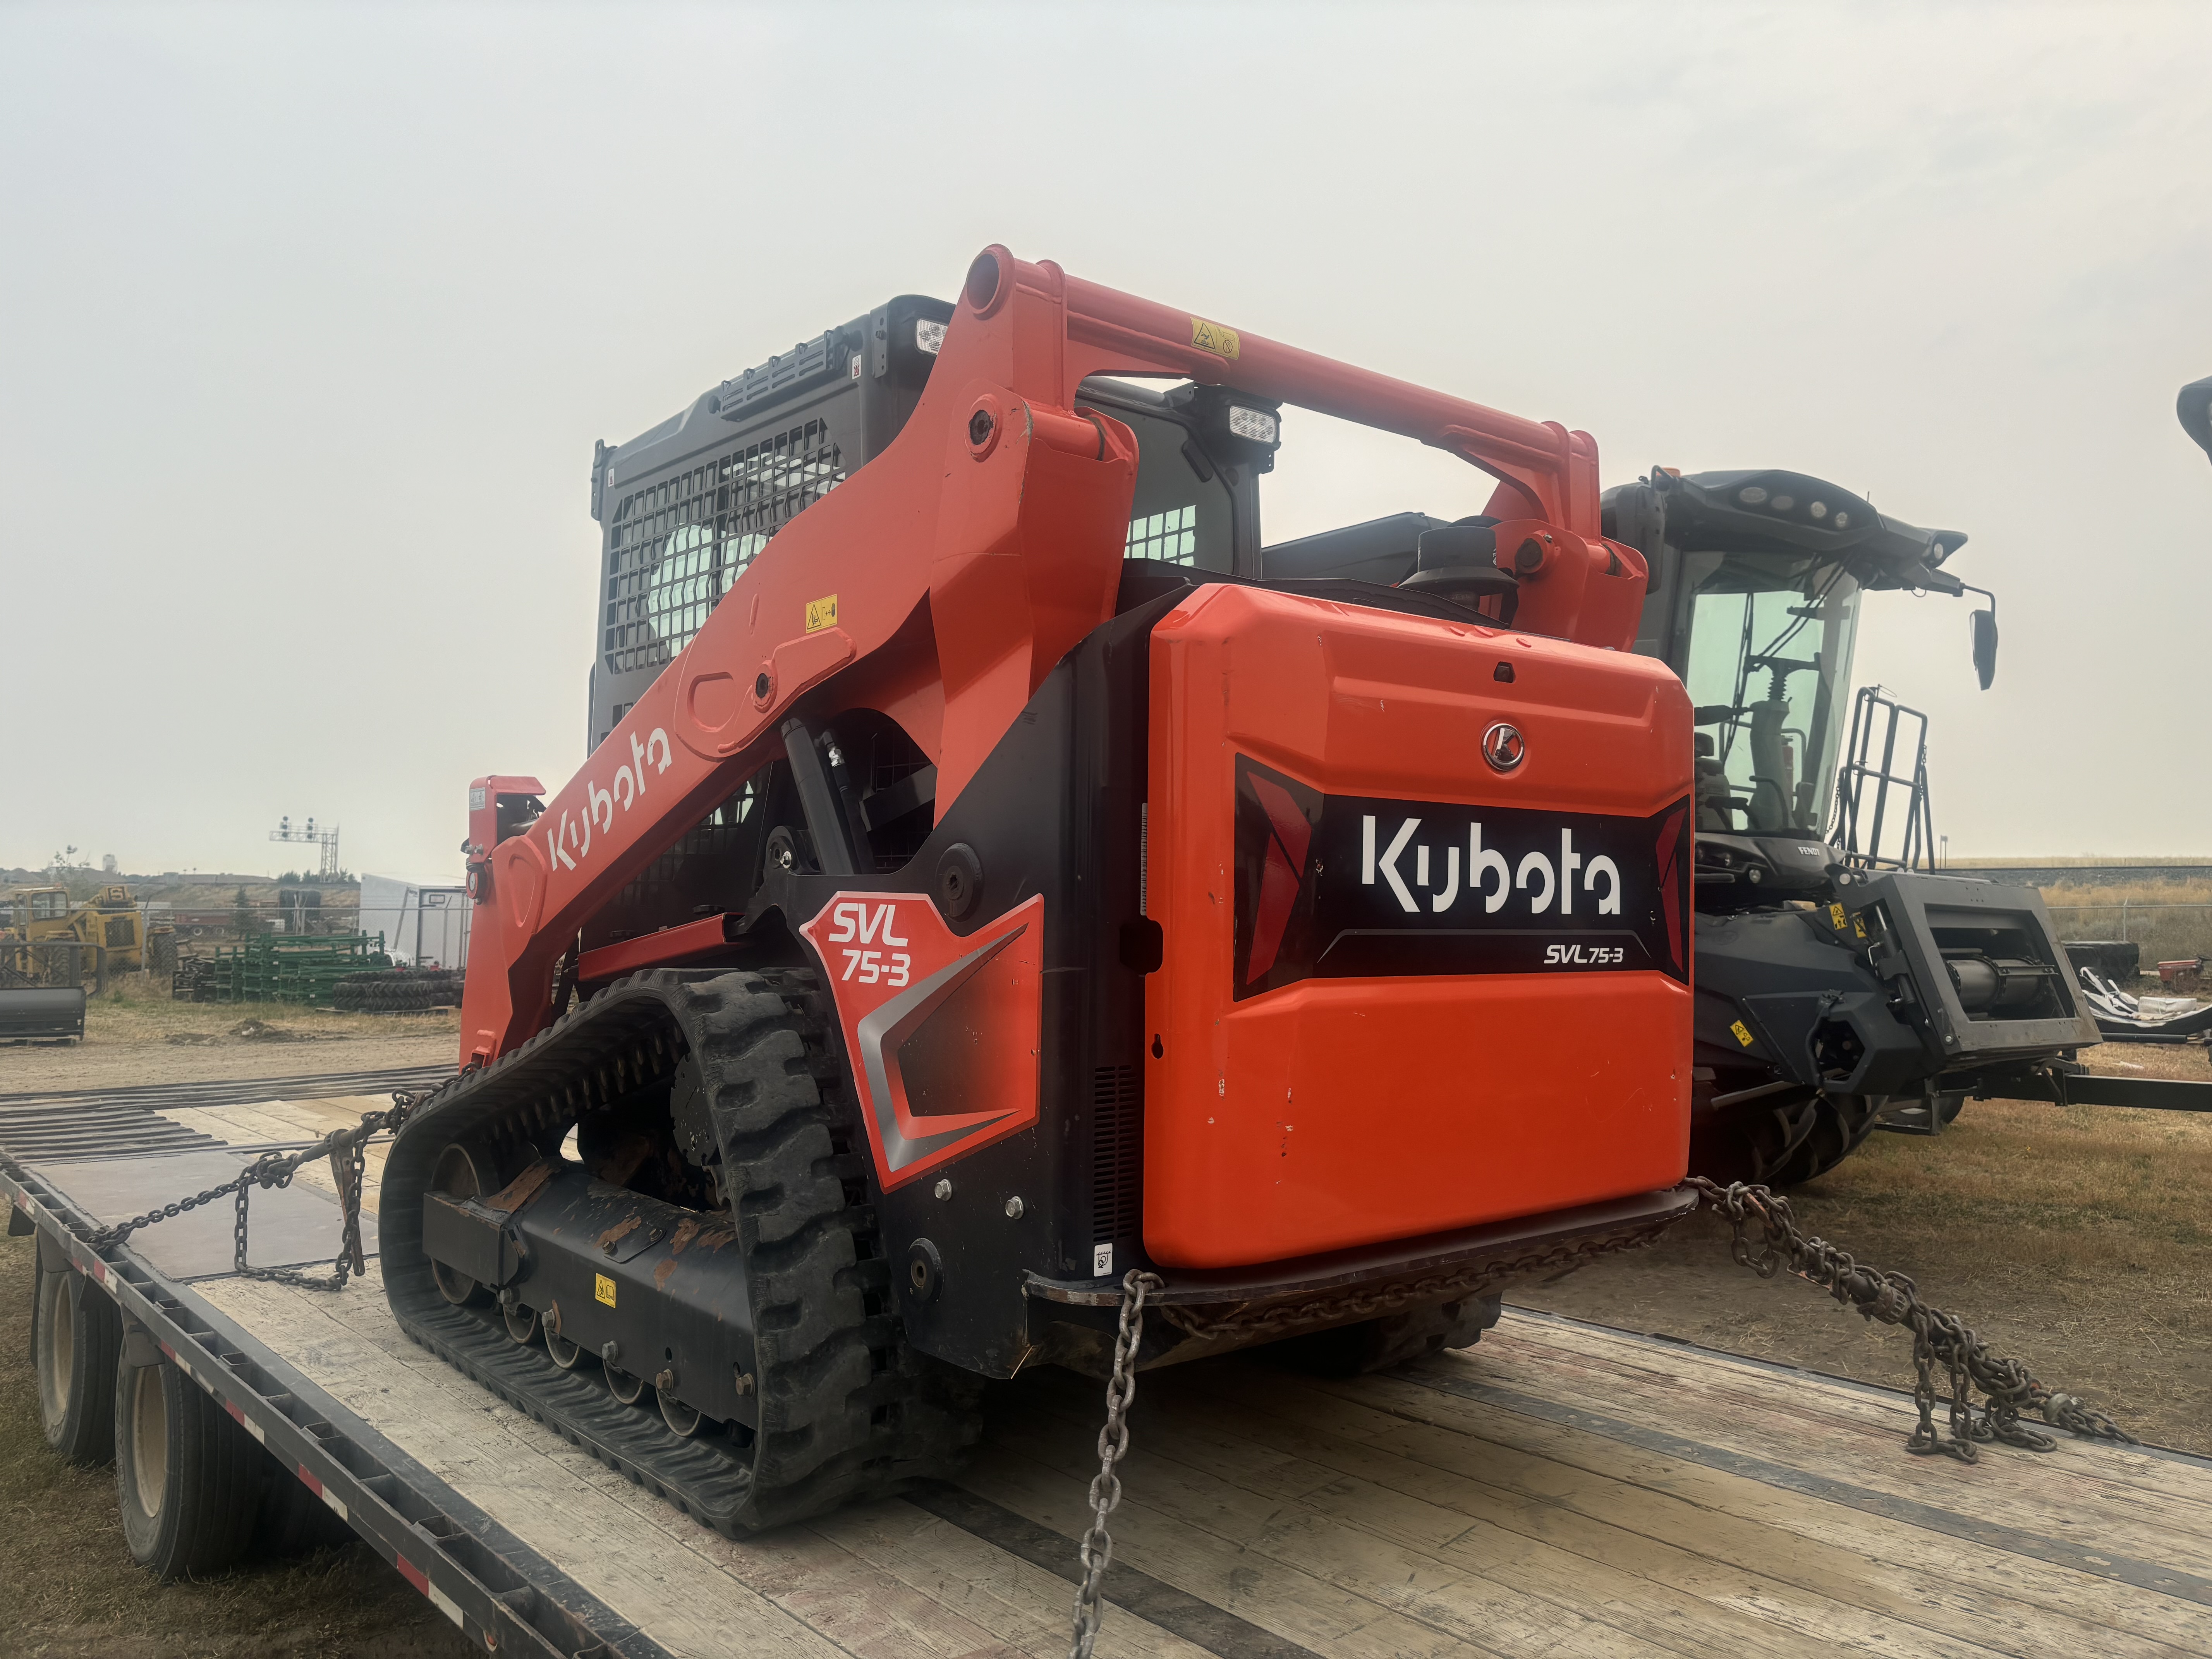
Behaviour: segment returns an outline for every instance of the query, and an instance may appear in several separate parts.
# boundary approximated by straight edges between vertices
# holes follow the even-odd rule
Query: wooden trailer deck
[[[1394,1659],[1395,1656],[1917,1655],[2136,1658],[2212,1653],[2212,1459],[2071,1441],[2044,1457],[1995,1448],[1973,1468],[1902,1452],[1914,1413],[1907,1395],[1547,1316],[1511,1312],[1477,1347],[1372,1379],[1317,1382],[1245,1358],[1146,1375],[1139,1386],[1100,1654]],[[1075,1557],[1103,1405],[1097,1384],[1051,1369],[994,1389],[984,1447],[963,1480],[740,1544],[705,1530],[411,1344],[392,1321],[373,1264],[367,1281],[331,1296],[216,1274],[188,1289],[453,1492],[635,1631],[623,1650],[686,1656],[1056,1656],[1066,1653]],[[368,1097],[167,1109],[193,1146],[301,1145],[386,1102]]]

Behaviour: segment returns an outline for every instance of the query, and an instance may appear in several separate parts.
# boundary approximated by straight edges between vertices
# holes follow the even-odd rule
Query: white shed
[[[462,884],[434,880],[366,874],[361,878],[360,925],[363,933],[384,934],[386,948],[397,963],[425,967],[464,968],[466,963],[471,905]]]

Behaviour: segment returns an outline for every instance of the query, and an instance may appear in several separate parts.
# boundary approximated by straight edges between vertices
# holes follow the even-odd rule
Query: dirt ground
[[[1800,1224],[1875,1267],[1906,1272],[1929,1304],[1956,1314],[2003,1352],[2023,1359],[2045,1385],[2080,1395],[2142,1439],[2212,1454],[2212,1119],[2185,1114],[1973,1101],[1939,1138],[1878,1133],[1834,1171],[1790,1194]],[[1912,1385],[1909,1340],[1897,1328],[1870,1324],[1801,1279],[1761,1280],[1730,1260],[1726,1224],[1701,1214],[1649,1249],[1510,1293],[1511,1302],[1898,1388]],[[2212,1080],[2204,1048],[2108,1044],[2087,1054],[2094,1069],[2123,1074]]]
[[[0,1043],[0,1094],[260,1077],[280,1077],[416,1066],[455,1061],[459,1022],[453,1011],[399,1015],[343,1014],[281,1004],[201,1004],[177,1002],[134,974],[88,1002],[85,1039],[80,1043]],[[240,1026],[260,1026],[270,1035],[234,1036]]]

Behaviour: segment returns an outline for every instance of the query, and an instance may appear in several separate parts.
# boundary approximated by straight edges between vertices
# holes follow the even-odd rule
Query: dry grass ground
[[[239,1571],[203,1582],[159,1584],[131,1560],[119,1528],[114,1471],[76,1469],[51,1455],[40,1429],[28,1354],[34,1240],[0,1239],[0,1655],[9,1659],[452,1659],[473,1650],[447,1621],[391,1569],[360,1544],[294,1563]]]
[[[1953,1127],[1935,1139],[1878,1134],[1836,1170],[1791,1194],[1800,1224],[1875,1266],[1908,1273],[1930,1303],[1960,1315],[2002,1351],[2022,1358],[2045,1384],[2083,1395],[2144,1439],[2212,1454],[2212,1117],[1993,1101],[1969,1103]],[[1726,1226],[1702,1215],[1651,1249],[1515,1292],[1516,1303],[1893,1386],[1911,1386],[1910,1345],[1899,1331],[1868,1323],[1798,1279],[1759,1280],[1729,1259]],[[2204,1080],[2212,1075],[2203,1049],[2108,1044],[2089,1054],[2098,1069]]]
[[[0,1044],[0,1094],[235,1078],[293,1076],[428,1065],[455,1060],[459,1018],[451,1011],[399,1015],[343,1013],[280,1004],[205,1004],[173,1001],[162,986],[131,974],[88,1000],[85,1038],[81,1044]],[[249,1021],[283,1035],[246,1038],[232,1033]]]

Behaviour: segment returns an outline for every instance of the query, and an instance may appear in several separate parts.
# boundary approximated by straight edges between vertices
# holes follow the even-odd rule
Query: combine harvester
[[[1978,592],[1942,567],[1966,538],[1894,520],[1834,483],[1781,469],[1681,474],[1656,469],[1601,497],[1603,533],[1643,556],[1648,580],[1633,649],[1668,664],[1690,691],[1695,729],[1695,1003],[1690,1169],[1714,1179],[1794,1186],[1831,1170],[1878,1127],[1939,1129],[1969,1093],[2012,1093],[2097,1039],[2039,894],[2030,888],[1956,882],[1931,873],[1923,719],[1876,688],[1863,688],[1844,722],[1863,593],[1880,591]],[[1470,531],[1406,512],[1266,549],[1270,575],[1353,576],[1448,594],[1515,623],[1518,586],[1486,571],[1487,595],[1458,585],[1452,568],[1428,568],[1438,542]],[[1985,690],[1995,675],[1995,601],[1973,615],[1974,662]]]
[[[721,386],[593,468],[615,590],[588,763],[562,791],[493,775],[471,787],[466,856],[474,910],[458,1075],[362,1121],[331,1103],[112,1106],[99,1124],[0,1126],[0,1186],[40,1243],[39,1367],[49,1439],[69,1456],[114,1458],[133,1553],[160,1573],[209,1571],[289,1528],[310,1490],[489,1651],[621,1655],[1045,1652],[1073,1651],[1238,1656],[1827,1651],[1838,1638],[1887,1652],[2200,1651],[2212,1624],[2212,1468],[2175,1455],[2038,1439],[2019,1413],[2096,1434],[2112,1427],[1792,1228],[1768,1197],[1685,1183],[1692,1080],[1693,710],[1680,679],[1636,644],[1646,557],[1603,529],[1591,440],[1346,367],[989,251],[975,260],[956,306],[904,298]],[[1645,1243],[1708,1200],[1737,1220],[1747,1253],[1921,1331],[1920,1358],[1991,1395],[1948,1439],[1911,1400],[1561,1321],[1499,1315],[1504,1286]],[[1266,571],[1254,504],[1293,404],[1452,453],[1498,481],[1480,520],[1428,528],[1403,585]],[[2054,1453],[1978,1472],[1889,1456],[1907,1435],[1968,1462],[1988,1435]],[[1147,1395],[1118,1554],[1106,1535],[1139,1373]]]

